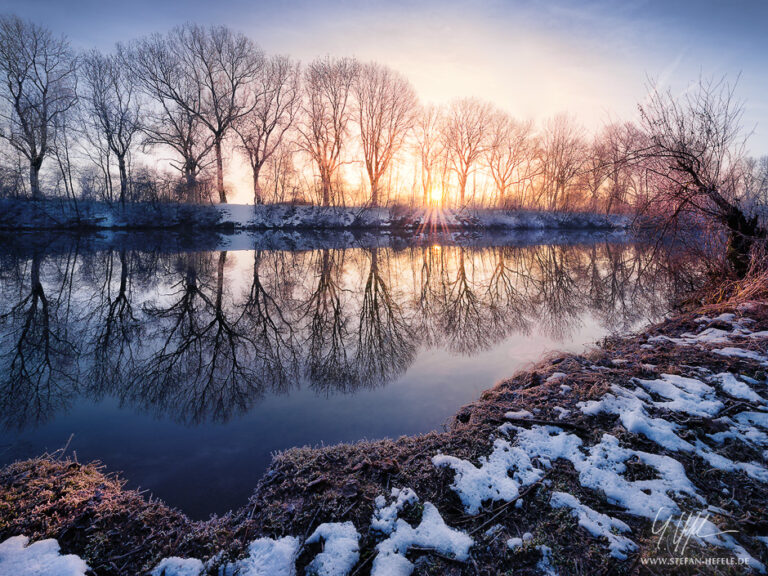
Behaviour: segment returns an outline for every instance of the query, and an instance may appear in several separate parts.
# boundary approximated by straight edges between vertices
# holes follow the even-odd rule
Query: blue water
[[[261,237],[176,239],[172,247],[142,238],[66,238],[32,246],[8,240],[0,246],[0,394],[1,421],[0,464],[67,447],[81,461],[99,460],[128,479],[129,487],[141,487],[198,519],[244,505],[274,452],[292,447],[382,438],[440,430],[459,407],[474,400],[484,390],[554,350],[581,351],[604,336],[660,318],[685,279],[685,266],[670,252],[660,253],[624,239],[561,235],[549,244],[538,238],[433,239],[416,243],[386,237],[293,239],[293,247]],[[116,323],[110,313],[120,301],[130,303],[131,312]],[[270,329],[260,338],[260,305],[270,310]],[[49,303],[47,313],[31,297],[37,284]],[[51,364],[44,361],[45,336],[49,338]],[[21,349],[28,373],[18,370]],[[29,318],[40,320],[24,333]],[[262,286],[254,305],[254,285]],[[206,372],[216,353],[216,369]],[[233,335],[216,339],[220,329]]]

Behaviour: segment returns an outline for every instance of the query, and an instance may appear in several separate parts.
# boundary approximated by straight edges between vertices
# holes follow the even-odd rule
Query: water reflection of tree
[[[307,321],[306,347],[308,354],[306,361],[306,376],[312,386],[321,390],[351,390],[357,383],[347,348],[348,342],[348,318],[342,305],[340,275],[344,260],[344,252],[325,249],[313,254],[316,282],[302,307],[301,318]]]
[[[670,298],[692,285],[689,262],[662,247],[592,243],[584,246],[414,247],[400,251],[387,248],[301,252],[255,250],[252,260],[230,259],[227,252],[170,254],[142,252],[125,249],[45,256],[43,251],[2,263],[0,364],[2,421],[19,425],[43,419],[79,391],[97,398],[110,393],[126,403],[192,423],[207,419],[224,420],[249,408],[267,392],[284,392],[304,381],[318,393],[345,392],[387,384],[408,369],[419,347],[441,346],[468,355],[487,349],[513,333],[528,334],[533,328],[553,338],[566,338],[588,313],[609,329],[624,329],[665,312]],[[230,281],[247,281],[242,291],[230,290]]]
[[[124,385],[126,376],[134,373],[136,357],[135,352],[142,329],[142,323],[137,318],[131,298],[130,287],[131,268],[130,263],[131,255],[124,249],[120,249],[118,257],[120,273],[116,274],[115,252],[111,249],[104,254],[103,270],[97,271],[103,280],[93,311],[94,316],[89,322],[93,327],[93,340],[90,346],[93,355],[90,364],[90,385],[96,393],[100,395]],[[117,276],[117,286],[114,285]]]
[[[42,253],[35,251],[29,264],[29,285],[25,291],[23,283],[19,283],[18,300],[8,311],[0,315],[0,327],[3,333],[2,348],[0,352],[0,412],[5,427],[18,427],[47,420],[57,409],[68,403],[76,392],[77,376],[77,350],[68,338],[66,318],[68,300],[62,301],[61,296],[67,294],[66,283],[77,257],[70,254],[65,260],[64,274],[58,274],[65,282],[57,295],[49,297],[41,279]]]
[[[181,257],[182,278],[174,285],[170,304],[165,306],[152,303],[144,306],[148,318],[156,320],[155,328],[159,346],[138,369],[130,385],[131,398],[148,407],[174,413],[184,420],[195,422],[208,418],[225,421],[234,413],[247,410],[264,392],[263,382],[251,352],[255,345],[251,335],[246,332],[235,311],[224,304],[224,274],[227,252],[220,252],[216,258],[215,274],[213,279],[199,276],[200,261],[209,258],[210,254],[188,254]]]
[[[438,277],[441,284],[441,291],[443,298],[439,321],[441,331],[449,347],[453,350],[466,353],[472,350],[486,348],[492,340],[492,335],[484,321],[484,306],[476,291],[478,287],[472,280],[467,271],[465,259],[465,249],[458,247],[455,270],[452,274],[451,267],[445,260],[447,256],[447,251],[442,252],[443,260],[440,273]]]
[[[361,386],[369,387],[385,384],[403,373],[413,361],[416,349],[412,331],[404,315],[403,310],[394,297],[379,265],[379,249],[375,248],[369,251],[370,259],[369,271],[363,287],[359,316],[358,339],[354,362],[357,383]]]
[[[254,253],[253,274],[250,289],[246,298],[239,323],[243,324],[243,330],[250,335],[249,342],[253,344],[253,356],[258,365],[257,369],[265,387],[273,391],[286,391],[298,380],[298,354],[294,326],[283,310],[283,306],[273,295],[279,292],[277,285],[280,272],[273,270],[271,276],[275,280],[271,289],[266,284],[262,268],[264,264],[264,252],[257,249]],[[283,298],[288,299],[288,292],[284,291]],[[290,302],[285,303],[290,306]]]

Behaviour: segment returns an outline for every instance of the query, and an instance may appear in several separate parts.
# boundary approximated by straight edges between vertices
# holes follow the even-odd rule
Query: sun
[[[441,203],[442,197],[441,191],[434,187],[431,188],[429,193],[430,201],[431,206],[439,207]]]

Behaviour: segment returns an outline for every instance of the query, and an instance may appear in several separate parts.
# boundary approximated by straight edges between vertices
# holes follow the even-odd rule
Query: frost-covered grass
[[[673,536],[659,535],[659,524],[685,537],[688,557],[732,558],[744,563],[736,570],[715,564],[678,569],[681,574],[762,572],[768,562],[768,531],[764,520],[768,506],[768,388],[763,358],[767,357],[768,306],[759,303],[746,307],[724,306],[674,317],[640,334],[611,340],[585,356],[558,356],[504,382],[461,411],[445,433],[330,447],[293,449],[278,455],[248,504],[232,515],[196,524],[157,503],[148,503],[91,467],[44,460],[17,464],[0,472],[0,539],[26,534],[33,541],[57,538],[64,554],[76,554],[98,574],[163,572],[168,576],[211,574],[370,574],[374,576],[410,574],[594,574],[608,570],[625,575],[645,559],[675,555]]]

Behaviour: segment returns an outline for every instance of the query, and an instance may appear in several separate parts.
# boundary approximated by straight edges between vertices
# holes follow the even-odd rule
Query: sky
[[[657,82],[680,94],[701,76],[738,80],[737,96],[745,102],[744,127],[753,133],[748,147],[754,155],[768,155],[768,36],[765,32],[768,12],[767,1],[664,0],[578,1],[429,0],[424,2],[356,0],[286,0],[278,3],[259,0],[134,0],[130,3],[107,0],[2,0],[0,11],[32,19],[68,36],[76,47],[110,50],[114,44],[191,21],[203,24],[225,24],[250,36],[268,53],[285,53],[304,61],[328,54],[380,61],[408,75],[423,101],[442,103],[458,97],[475,96],[487,99],[518,117],[540,120],[565,111],[575,115],[587,128],[596,129],[608,121],[637,118],[637,104],[643,100],[650,82]]]

